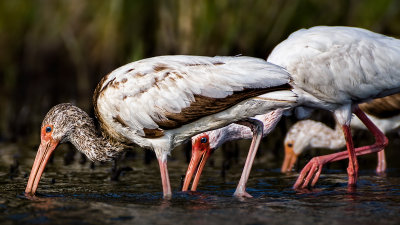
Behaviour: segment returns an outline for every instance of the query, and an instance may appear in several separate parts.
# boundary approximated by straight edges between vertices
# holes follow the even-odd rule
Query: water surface
[[[84,164],[78,163],[79,155],[75,155],[76,160],[65,166],[63,154],[67,151],[61,148],[54,158],[54,162],[48,165],[39,185],[38,193],[36,199],[27,199],[23,193],[36,150],[34,147],[23,147],[3,143],[0,147],[1,160],[0,167],[0,224],[100,224],[104,223],[121,224],[131,223],[144,224],[322,224],[400,224],[400,170],[392,165],[385,176],[377,176],[374,172],[374,156],[367,158],[368,164],[365,169],[361,169],[357,190],[353,193],[347,190],[347,176],[342,164],[326,169],[314,189],[300,193],[290,189],[299,173],[280,174],[277,166],[266,166],[265,159],[258,159],[251,174],[247,191],[255,197],[248,199],[239,199],[232,197],[236,184],[239,179],[242,163],[246,157],[242,153],[238,165],[233,165],[225,173],[225,177],[221,176],[220,165],[222,154],[215,154],[214,165],[206,168],[197,192],[184,193],[179,191],[181,175],[185,173],[186,165],[181,154],[174,152],[177,158],[171,158],[169,165],[170,177],[174,195],[172,200],[162,200],[159,170],[155,161],[148,165],[142,162],[141,154],[125,159],[119,166],[130,166],[133,171],[123,172],[117,181],[110,181],[111,163],[103,164],[96,164],[93,169],[88,161]],[[389,162],[394,161],[398,155],[393,154],[389,156]],[[361,160],[361,167],[365,163]]]

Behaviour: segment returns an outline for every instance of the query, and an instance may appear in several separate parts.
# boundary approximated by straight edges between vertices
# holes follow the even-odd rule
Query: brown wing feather
[[[111,84],[114,79],[107,83],[105,87],[103,88],[102,89],[103,84],[107,79],[109,74],[102,78],[97,86],[96,86],[93,97],[93,104],[95,116],[97,118],[102,131],[103,135],[107,137],[112,141],[117,141],[123,143],[127,145],[131,144],[131,141],[116,132],[111,128],[107,126],[100,114],[98,109],[97,100],[98,99],[100,95],[104,93],[103,90],[107,88]],[[127,126],[125,122],[118,116],[114,118],[114,121],[119,123],[123,126]]]
[[[360,109],[370,115],[374,116],[378,118],[389,118],[400,114],[400,93],[398,94],[392,95],[381,98],[374,99],[373,101],[365,103],[359,105]]]
[[[283,85],[264,89],[246,89],[242,91],[235,92],[231,95],[225,98],[212,98],[199,95],[195,95],[195,101],[188,107],[184,109],[179,113],[166,113],[167,120],[157,122],[158,126],[163,129],[173,129],[189,123],[194,121],[202,117],[220,112],[229,108],[233,106],[246,99],[274,91],[283,90],[289,90],[292,88],[288,83]]]
[[[246,99],[274,91],[283,90],[290,90],[293,88],[288,84],[283,84],[285,85],[262,89],[246,89],[242,91],[235,92],[231,95],[225,98],[212,98],[199,95],[195,95],[195,101],[188,107],[184,109],[179,113],[166,113],[167,120],[157,122],[159,128],[155,129],[144,129],[146,139],[147,138],[155,138],[163,136],[164,132],[163,130],[176,128],[194,121],[202,117],[220,112],[233,106]],[[94,92],[93,101],[95,114],[105,134],[112,134],[108,136],[116,137],[120,141],[129,142],[127,139],[114,132],[114,130],[107,127],[99,113],[97,103],[97,99],[102,92],[112,82],[109,82],[102,90],[101,88],[106,80],[107,75],[98,84]],[[121,118],[117,117],[113,120],[123,125],[126,123]]]

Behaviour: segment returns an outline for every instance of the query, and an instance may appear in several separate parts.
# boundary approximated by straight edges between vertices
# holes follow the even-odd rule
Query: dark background
[[[337,25],[361,27],[383,34],[400,38],[400,0],[196,0],[8,0],[0,0],[0,224],[129,224],[134,221],[138,224],[351,224],[399,224],[400,159],[400,139],[396,132],[388,133],[389,145],[386,149],[388,172],[383,177],[375,174],[376,154],[358,158],[360,169],[357,193],[347,191],[347,160],[326,165],[316,187],[308,192],[298,192],[291,189],[299,173],[279,173],[283,157],[283,142],[286,132],[297,119],[293,117],[283,118],[273,132],[262,140],[246,190],[255,197],[244,201],[231,197],[239,179],[251,140],[227,143],[210,157],[196,193],[179,193],[181,179],[187,168],[187,158],[190,154],[190,143],[174,151],[167,161],[174,197],[171,201],[162,201],[161,184],[158,165],[152,152],[138,149],[127,151],[117,163],[91,163],[77,153],[71,145],[60,145],[47,166],[39,186],[36,200],[25,199],[24,191],[40,139],[40,127],[43,117],[52,106],[64,102],[72,102],[93,116],[92,96],[95,87],[102,77],[114,69],[132,61],[154,56],[171,54],[214,55],[244,55],[266,58],[272,49],[294,31],[318,25]],[[296,171],[300,170],[312,156],[331,153],[331,150],[315,149],[304,153],[296,167]],[[373,143],[373,136],[365,131],[354,131],[355,146],[360,146]],[[311,117],[334,127],[334,120],[329,112],[318,111]],[[179,151],[183,147],[188,151]]]
[[[94,88],[102,77],[114,69],[129,62],[152,56],[172,54],[215,55],[235,55],[240,54],[263,58],[267,57],[272,48],[296,30],[317,25],[339,25],[363,27],[373,31],[396,37],[400,35],[400,1],[393,0],[369,1],[349,0],[330,1],[310,0],[220,0],[216,1],[160,0],[141,0],[89,1],[73,0],[57,1],[35,0],[0,1],[0,142],[8,142],[30,144],[38,144],[40,124],[45,114],[53,105],[64,102],[71,102],[93,115],[91,100]],[[278,126],[275,136],[280,137],[276,143],[281,144],[287,128],[295,121],[290,117],[288,122]],[[321,118],[333,127],[332,119],[326,120],[329,116],[317,114],[317,119]]]

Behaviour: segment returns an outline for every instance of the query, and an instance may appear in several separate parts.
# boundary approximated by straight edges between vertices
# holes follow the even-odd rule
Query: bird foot
[[[356,186],[357,182],[358,174],[358,167],[356,164],[356,168],[353,168],[349,166],[347,169],[348,175],[348,184],[349,188],[351,186]]]
[[[172,198],[172,193],[164,193],[163,195],[163,199],[166,200],[171,200]]]
[[[314,186],[318,180],[322,170],[323,165],[326,163],[323,157],[314,157],[313,159],[309,161],[305,167],[302,170],[296,182],[293,187],[295,189],[301,189],[309,187],[307,186],[309,185]]]
[[[253,198],[253,196],[248,193],[244,190],[245,191],[235,191],[234,196],[237,197],[242,198],[244,197],[249,198]]]
[[[386,162],[385,164],[381,163],[379,164],[378,164],[376,169],[376,173],[381,176],[386,174]]]
[[[386,175],[386,170],[381,171],[383,170],[378,170],[378,168],[376,169],[376,173],[378,176],[385,177],[386,177],[387,173]]]

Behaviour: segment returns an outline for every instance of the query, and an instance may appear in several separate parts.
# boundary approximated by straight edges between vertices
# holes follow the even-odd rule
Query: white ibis
[[[164,197],[168,198],[172,195],[167,168],[167,157],[173,148],[198,133],[221,127],[240,120],[278,108],[284,108],[295,103],[296,97],[291,90],[289,74],[282,68],[269,63],[263,60],[249,57],[212,57],[190,56],[162,56],[140,60],[123,66],[115,70],[101,80],[96,89],[93,97],[95,113],[102,129],[102,133],[96,130],[92,120],[86,113],[77,107],[70,104],[62,104],[54,106],[46,115],[41,126],[41,142],[31,172],[25,192],[33,196],[37,189],[41,175],[50,156],[59,143],[70,141],[77,149],[85,154],[90,160],[106,161],[114,158],[123,151],[125,145],[136,144],[147,149],[152,149],[155,153],[159,163]],[[253,97],[263,95],[264,99]],[[244,191],[238,195],[247,195]]]
[[[294,124],[290,129],[286,135],[284,142],[285,154],[281,169],[281,172],[288,172],[292,171],[294,164],[297,162],[298,156],[308,149],[317,148],[322,148],[326,149],[337,150],[346,146],[345,140],[343,137],[343,132],[340,125],[336,124],[335,129],[333,129],[320,122],[309,120],[303,120]],[[386,169],[386,163],[384,150],[378,152],[378,161],[376,171],[379,174],[384,173]],[[351,122],[351,128],[365,129],[367,128],[356,117]],[[379,129],[386,133],[384,129],[382,129],[380,122],[386,123],[387,120],[383,119],[381,120],[375,117],[368,115],[369,119],[375,123]],[[398,116],[394,122],[394,125],[398,120],[400,123],[400,116]],[[393,129],[397,128],[400,124],[398,124]]]
[[[187,191],[192,178],[196,171],[196,174],[192,184],[191,191],[196,191],[200,178],[201,174],[208,159],[213,152],[225,142],[230,141],[253,138],[249,152],[252,151],[253,146],[259,146],[255,144],[255,138],[253,135],[254,127],[241,123],[234,123],[218,129],[205,132],[192,137],[192,156],[186,173],[182,191]],[[254,117],[263,124],[263,136],[265,136],[271,132],[279,121],[284,110],[282,107],[266,114]],[[245,189],[253,161],[246,160],[241,179],[238,184],[235,194],[243,192]],[[252,197],[247,192],[246,197]]]
[[[301,172],[293,188],[300,188],[315,184],[319,177],[323,165],[330,161],[350,157],[348,171],[349,178],[348,182],[349,186],[356,186],[358,167],[356,155],[380,151],[387,145],[387,139],[384,135],[365,115],[358,107],[358,104],[373,99],[400,92],[400,41],[396,39],[359,28],[318,26],[308,29],[303,29],[295,32],[274,48],[267,61],[283,67],[288,70],[291,75],[291,84],[298,97],[298,102],[296,111],[298,115],[303,116],[307,115],[315,108],[327,110],[334,112],[335,118],[342,128],[344,133],[348,154],[334,155],[322,159],[317,158],[309,162]],[[376,143],[372,145],[354,149],[350,128],[352,112],[358,117],[372,133],[376,139]]]
[[[283,172],[287,172],[291,171],[299,155],[307,149],[316,148],[326,148],[335,150],[347,146],[343,136],[343,132],[340,125],[336,124],[335,129],[331,129],[323,123],[311,120],[301,120],[293,125],[287,133],[284,141],[285,155],[281,170]],[[188,167],[182,191],[187,191],[191,180],[196,170],[196,174],[192,184],[191,191],[196,191],[202,171],[208,159],[213,152],[225,142],[230,141],[253,138],[252,130],[249,127],[234,123],[222,128],[202,133],[192,137],[192,157]],[[360,108],[364,110],[375,110],[368,116],[380,130],[386,133],[400,127],[400,115],[395,115],[400,112],[395,109],[400,109],[400,94],[397,94],[376,99],[371,102],[360,104]],[[254,117],[264,123],[263,136],[267,135],[274,129],[282,114],[282,109],[278,109],[264,115],[259,115]],[[377,173],[383,173],[386,169],[386,163],[384,149],[378,153]],[[361,129],[367,129],[357,117],[352,119],[351,124],[352,128]],[[379,118],[372,115],[383,117],[391,116],[388,118]]]
[[[294,124],[288,131],[285,137],[284,142],[284,149],[285,151],[283,164],[282,162],[281,172],[289,172],[293,169],[294,165],[297,161],[299,155],[306,150],[313,148],[322,148],[333,149],[335,150],[347,146],[344,138],[342,129],[340,125],[336,123],[335,129],[332,129],[324,124],[323,123],[311,120],[301,120]]]
[[[311,120],[304,120],[296,123],[290,128],[284,140],[285,156],[281,171],[283,172],[287,172],[291,171],[299,155],[304,151],[311,148],[319,148],[338,149],[344,147],[346,143],[343,137],[342,128],[341,130],[337,123],[334,130],[322,123]],[[400,126],[400,94],[397,94],[379,98],[367,103],[363,103],[359,105],[360,109],[369,113],[366,113],[369,119],[384,133],[386,133],[398,129]],[[386,168],[386,162],[384,150],[378,152],[378,162],[376,170],[378,174],[385,172]],[[363,123],[357,118],[353,118],[351,122],[351,127],[358,129],[367,129]]]

